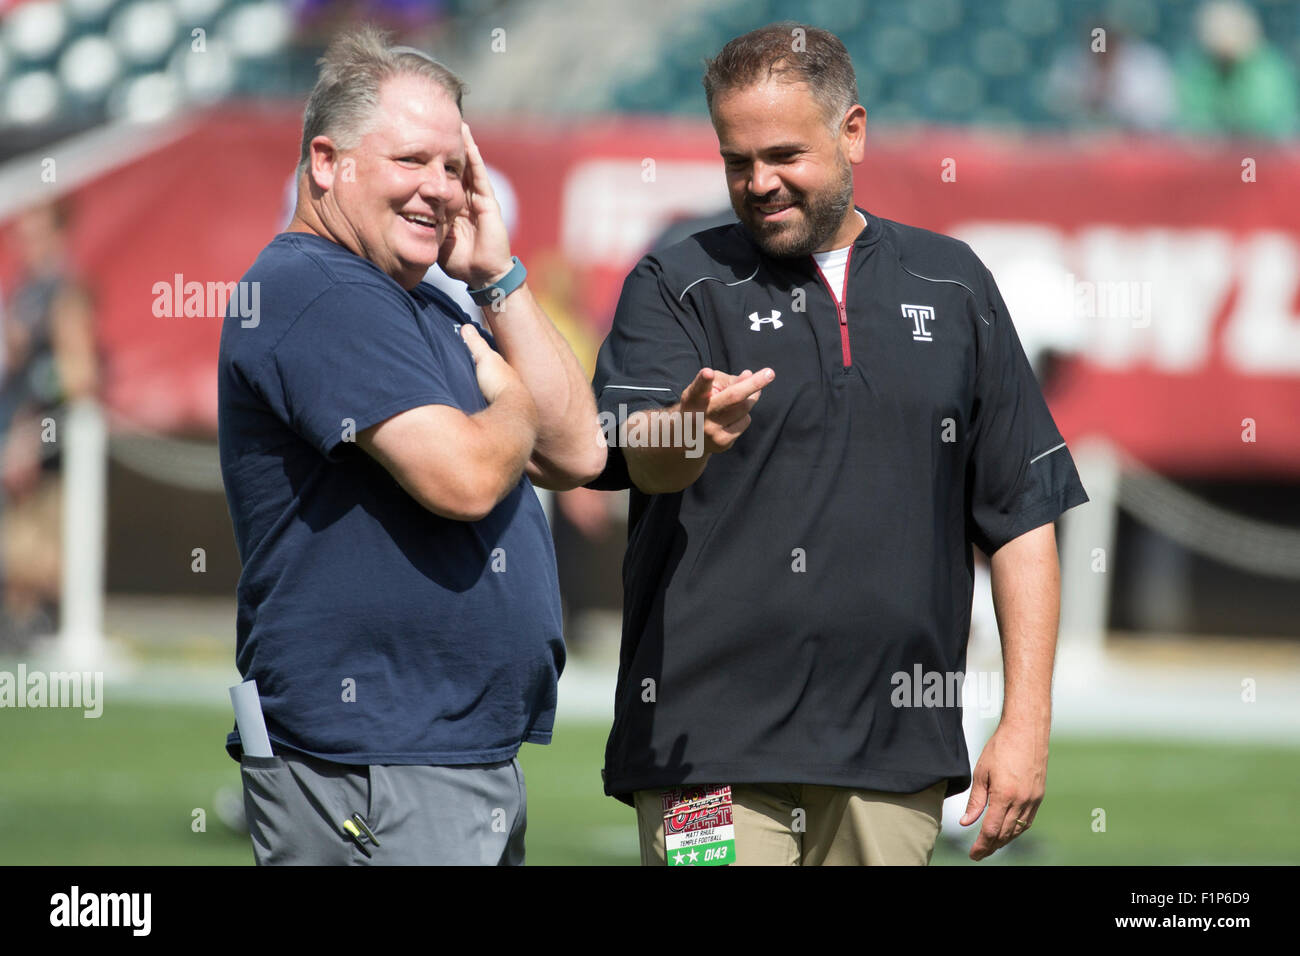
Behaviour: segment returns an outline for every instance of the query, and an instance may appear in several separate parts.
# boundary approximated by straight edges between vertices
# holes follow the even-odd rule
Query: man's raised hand
[[[751,423],[750,412],[761,396],[761,390],[775,379],[773,369],[765,368],[756,373],[746,370],[737,376],[707,368],[702,369],[682,393],[679,405],[682,414],[701,414],[703,418],[704,450],[707,455],[728,450]]]
[[[462,185],[465,190],[465,205],[454,218],[439,253],[439,264],[450,277],[466,282],[472,289],[479,289],[502,277],[512,266],[508,233],[482,157],[467,125],[462,122],[462,134],[466,151],[466,163]]]
[[[646,427],[655,435],[657,417],[697,416],[698,429],[692,433],[702,436],[702,448],[694,443],[685,453],[678,447],[647,447],[647,443],[629,443],[625,434],[620,439],[632,483],[645,494],[666,494],[680,492],[700,477],[711,454],[726,451],[750,425],[750,412],[765,386],[774,380],[774,372],[768,367],[755,374],[746,370],[737,376],[705,367],[681,393],[680,401],[670,408],[637,411],[626,424],[628,435],[637,427]],[[680,434],[686,434],[686,424],[682,421]]]

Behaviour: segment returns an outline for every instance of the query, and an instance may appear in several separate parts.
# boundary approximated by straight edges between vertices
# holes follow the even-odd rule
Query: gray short
[[[244,756],[241,766],[245,810],[257,865],[523,865],[526,793],[518,758],[496,763],[460,766],[350,765],[327,762],[298,753],[265,758]]]

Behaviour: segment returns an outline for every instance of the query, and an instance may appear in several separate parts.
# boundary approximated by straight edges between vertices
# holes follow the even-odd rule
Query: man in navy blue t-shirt
[[[260,306],[253,320],[231,311],[222,332],[219,378],[221,463],[243,569],[238,590],[237,663],[243,677],[256,680],[274,757],[249,757],[236,731],[226,745],[241,763],[248,816],[258,863],[522,863],[525,795],[516,757],[521,742],[549,742],[564,654],[554,556],[546,521],[531,486],[570,489],[598,475],[605,462],[591,392],[577,360],[529,293],[460,107],[461,85],[451,72],[416,50],[388,47],[382,34],[364,30],[339,38],[328,51],[304,117],[297,212],[287,231],[273,238],[243,278]],[[434,261],[470,286],[491,331],[481,332],[447,296],[419,280]]]

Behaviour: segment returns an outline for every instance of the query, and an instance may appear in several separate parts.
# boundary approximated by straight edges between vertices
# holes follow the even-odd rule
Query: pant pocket
[[[289,804],[289,794],[296,788],[291,781],[287,766],[281,757],[253,757],[245,755],[240,762],[246,820],[253,845],[256,865],[274,865],[287,862],[287,845],[282,835],[287,832],[293,816],[293,808]]]

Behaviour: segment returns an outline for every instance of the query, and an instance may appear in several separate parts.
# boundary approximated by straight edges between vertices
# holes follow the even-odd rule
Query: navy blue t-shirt
[[[253,319],[227,314],[221,338],[219,373],[220,461],[242,567],[238,588],[236,660],[241,675],[256,680],[273,745],[347,764],[468,764],[510,759],[522,742],[548,743],[564,653],[554,552],[544,513],[526,476],[481,522],[461,522],[437,516],[421,506],[355,442],[355,433],[413,407],[440,403],[472,414],[486,407],[459,326],[470,319],[443,293],[424,283],[407,292],[373,264],[328,240],[309,234],[276,235],[242,279],[258,283],[260,313]],[[237,731],[226,742],[236,760],[241,750]]]

